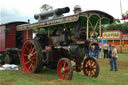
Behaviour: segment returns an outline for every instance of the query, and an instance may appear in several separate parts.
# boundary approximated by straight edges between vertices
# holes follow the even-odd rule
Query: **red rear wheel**
[[[29,40],[25,42],[23,46],[22,53],[22,64],[24,68],[25,71],[30,73],[35,72],[39,72],[42,66],[42,57],[41,48],[38,42],[39,41],[33,40]]]
[[[73,75],[73,70],[72,65],[69,59],[65,58],[61,58],[58,63],[57,66],[57,70],[59,78],[63,80],[71,80]]]
[[[86,76],[93,77],[97,77],[99,74],[99,65],[97,61],[92,57],[88,57],[84,60],[83,65],[83,71],[85,75]]]

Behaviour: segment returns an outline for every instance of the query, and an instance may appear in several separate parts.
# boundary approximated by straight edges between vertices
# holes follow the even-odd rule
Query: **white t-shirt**
[[[108,50],[109,46],[108,44],[104,44],[103,47],[104,50]]]

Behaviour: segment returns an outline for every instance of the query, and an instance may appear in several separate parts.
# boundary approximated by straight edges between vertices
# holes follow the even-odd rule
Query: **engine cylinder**
[[[52,16],[55,17],[61,16],[62,14],[67,13],[71,10],[70,9],[69,7],[63,7],[65,8],[60,8],[53,10],[41,13],[37,14],[34,15],[34,18],[39,21],[47,19],[47,18]]]

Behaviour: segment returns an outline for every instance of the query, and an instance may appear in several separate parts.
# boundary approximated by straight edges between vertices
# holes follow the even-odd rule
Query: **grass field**
[[[84,76],[83,72],[79,73],[74,72],[73,77],[73,79],[71,80],[66,81],[62,80],[59,79],[57,73],[57,72],[58,71],[54,70],[45,69],[40,72],[41,73],[35,74],[26,73],[20,65],[19,67],[20,71],[0,71],[0,85],[128,85],[128,54],[119,54],[118,63],[118,70],[117,72],[111,71],[108,69],[110,68],[109,65],[109,60],[107,59],[102,59],[104,58],[98,59],[98,60],[100,67],[100,73],[98,77],[96,78],[91,78]]]

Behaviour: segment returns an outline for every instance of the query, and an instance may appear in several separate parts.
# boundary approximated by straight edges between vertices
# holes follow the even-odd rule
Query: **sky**
[[[121,19],[120,1],[120,0],[0,0],[0,23],[5,23],[15,21],[27,21],[29,18],[31,23],[38,22],[33,18],[34,14],[36,14],[40,12],[40,8],[43,4],[47,4],[53,6],[53,9],[67,7],[67,6],[70,7],[70,13],[66,15],[70,15],[73,14],[73,9],[75,5],[80,5],[82,9],[82,11],[93,10],[98,10],[103,11],[111,15],[115,18]],[[121,0],[122,5],[122,11],[123,13],[127,11],[128,11],[128,0]]]

